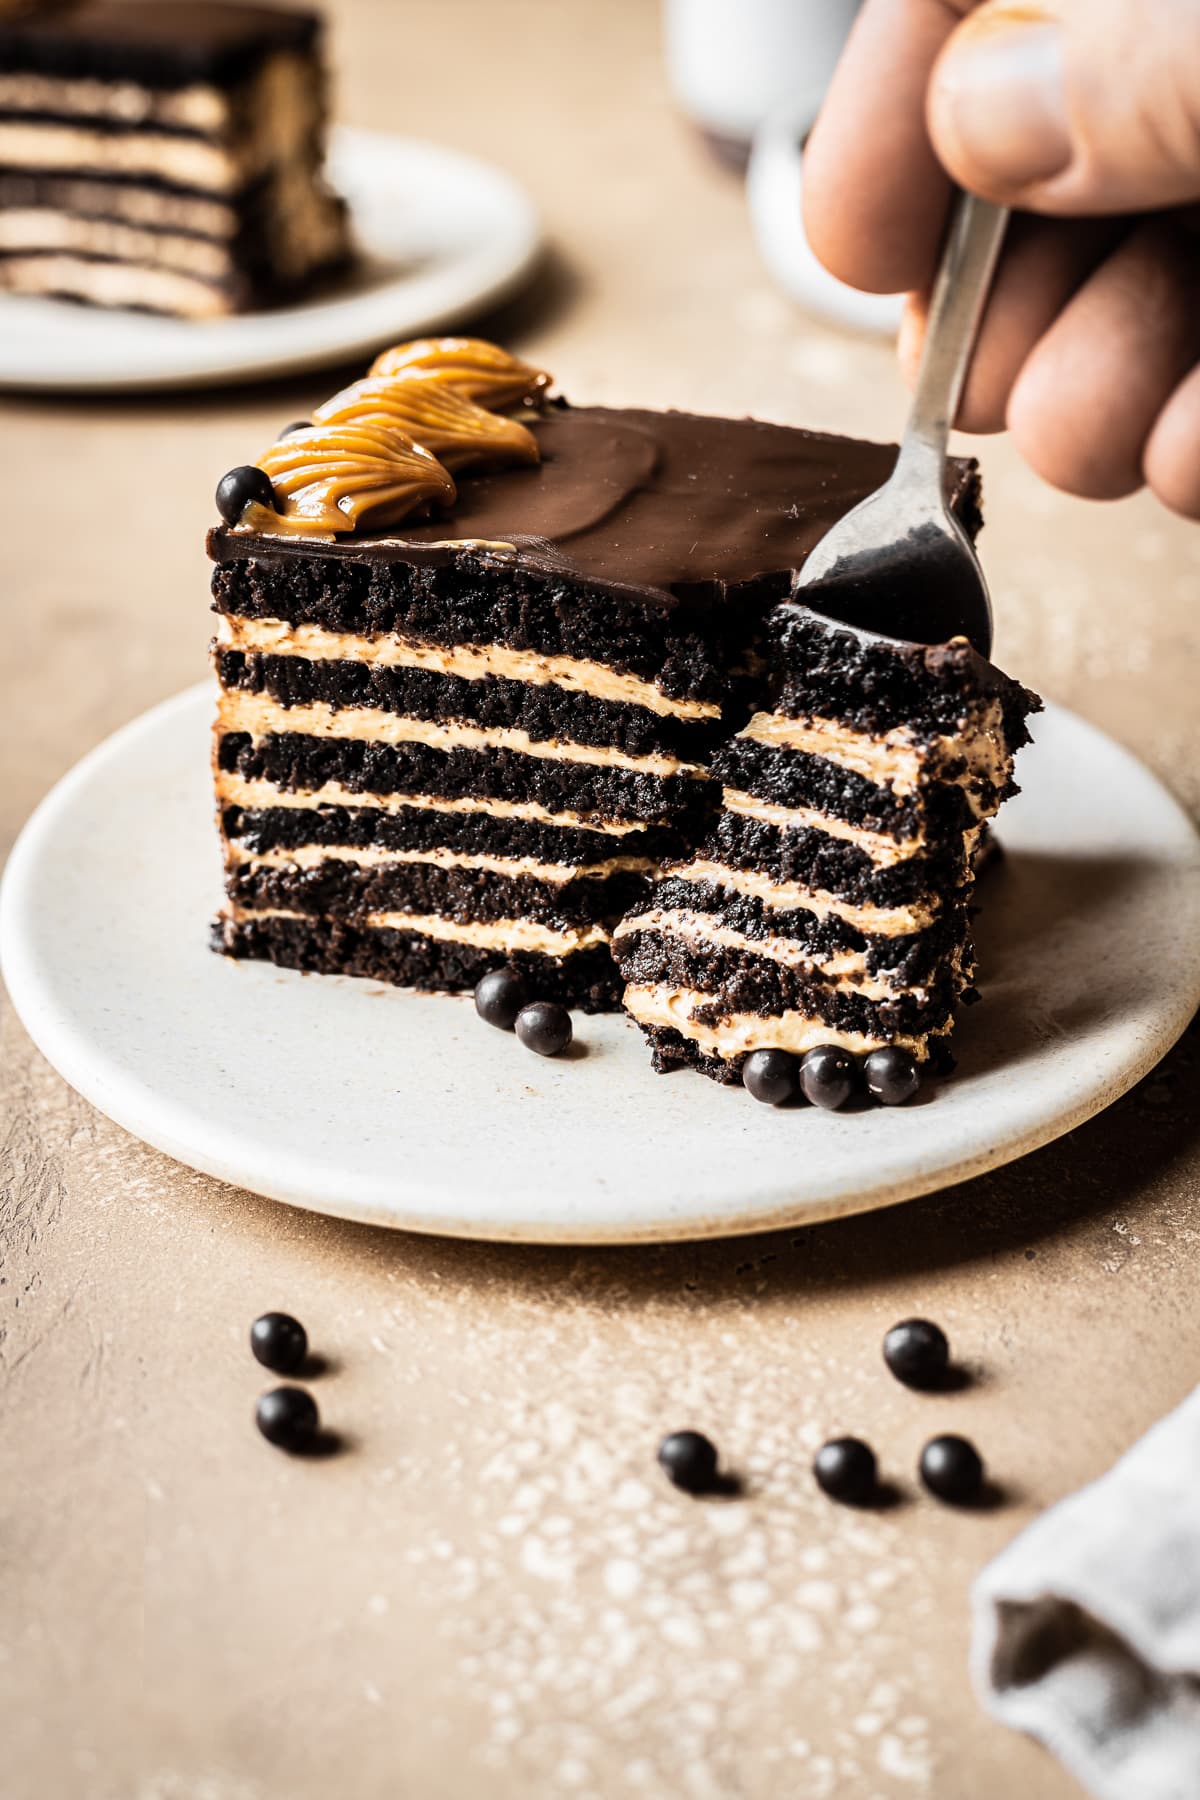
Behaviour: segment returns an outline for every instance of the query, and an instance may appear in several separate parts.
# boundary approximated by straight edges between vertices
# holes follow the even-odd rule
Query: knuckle
[[[1165,58],[1161,67],[1155,72],[1159,79],[1149,80],[1140,91],[1136,115],[1136,123],[1151,161],[1164,170],[1176,173],[1185,181],[1191,178],[1200,192],[1200,84],[1195,57],[1177,56]]]
[[[1072,408],[1065,407],[1053,384],[1033,368],[1021,374],[1008,403],[1007,422],[1015,447],[1035,472],[1051,485],[1077,497],[1091,499],[1115,499],[1135,491],[1143,484],[1135,461],[1131,461],[1124,446],[1112,440],[1099,442],[1095,433],[1082,430]]]
[[[1145,460],[1145,475],[1148,484],[1158,499],[1172,511],[1188,519],[1200,519],[1200,445],[1189,445],[1177,441],[1160,447],[1153,436]]]

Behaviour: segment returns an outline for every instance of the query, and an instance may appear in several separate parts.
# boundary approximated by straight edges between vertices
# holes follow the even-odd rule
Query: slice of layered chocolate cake
[[[287,298],[348,258],[345,207],[323,182],[326,81],[316,15],[221,0],[185,0],[169,7],[153,0],[83,0],[0,22],[0,289],[199,318],[225,314]]]
[[[878,1099],[903,1099],[913,1090],[917,1067],[945,1050],[956,1003],[971,987],[974,966],[968,916],[975,855],[983,825],[1013,791],[1013,752],[1028,739],[1025,722],[1037,699],[982,659],[963,639],[928,648],[851,629],[789,601],[767,620],[766,649],[773,698],[712,761],[723,791],[720,812],[694,855],[668,868],[644,907],[630,914],[616,933],[615,954],[628,983],[624,1004],[645,1031],[660,1070],[685,1062],[722,1081],[773,1079],[786,1094],[789,1059],[812,1058],[793,1067],[811,1099],[840,1105],[864,1078]]]
[[[713,754],[749,716],[761,624],[824,529],[887,476],[895,450],[743,420],[547,404],[545,376],[488,345],[453,339],[399,347],[251,465],[230,472],[218,492],[226,523],[210,534],[220,693],[215,758],[229,903],[217,939],[230,954],[438,989],[463,990],[494,968],[515,964],[538,996],[598,1008],[617,1006],[623,984],[611,958],[610,937],[626,910],[642,911],[659,865],[693,846],[719,793],[708,773]],[[975,466],[954,465],[956,504],[977,525]]]

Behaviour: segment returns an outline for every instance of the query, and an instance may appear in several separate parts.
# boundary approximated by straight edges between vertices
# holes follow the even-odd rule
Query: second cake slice
[[[713,773],[722,783],[722,809],[695,855],[666,869],[647,906],[624,920],[613,947],[628,984],[624,1005],[647,1034],[659,1069],[687,1062],[721,1081],[741,1080],[748,1055],[767,1050],[797,1058],[832,1047],[857,1060],[881,1051],[902,1052],[911,1067],[939,1057],[951,1033],[954,1006],[971,988],[974,965],[968,911],[980,833],[1014,786],[1012,761],[1036,698],[976,654],[965,640],[925,647],[846,628],[790,602],[770,617],[766,641],[775,698],[714,758]]]

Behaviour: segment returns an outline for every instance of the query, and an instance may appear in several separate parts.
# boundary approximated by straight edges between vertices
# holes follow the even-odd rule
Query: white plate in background
[[[1002,814],[1007,861],[987,883],[980,935],[982,1003],[964,1012],[955,1041],[959,1071],[905,1108],[830,1115],[807,1107],[774,1111],[688,1071],[654,1076],[641,1035],[625,1017],[576,1018],[577,1054],[548,1062],[477,1019],[469,997],[420,996],[361,980],[312,976],[213,955],[206,932],[221,895],[208,759],[213,692],[206,684],[162,704],[92,751],[48,796],[20,836],[0,892],[0,953],[12,1000],[37,1046],[74,1087],[111,1118],[181,1162],[269,1197],[339,1216],[422,1231],[520,1241],[607,1243],[731,1234],[867,1210],[934,1190],[1011,1160],[1070,1130],[1120,1096],[1166,1052],[1200,1003],[1200,841],[1177,803],[1136,759],[1094,728],[1055,706],[1034,721],[1039,740],[1018,761],[1023,793]]]
[[[541,230],[534,204],[518,183],[494,165],[438,144],[342,127],[331,134],[329,178],[348,201],[360,262],[346,277],[297,304],[222,319],[189,321],[22,296],[0,295],[0,386],[72,392],[157,390],[256,380],[368,356],[387,343],[458,324],[502,301],[529,275],[541,246]]]

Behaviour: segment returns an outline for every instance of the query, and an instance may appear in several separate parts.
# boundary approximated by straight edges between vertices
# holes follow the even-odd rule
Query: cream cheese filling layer
[[[642,707],[659,715],[691,720],[719,719],[720,707],[713,703],[668,697],[651,682],[587,660],[518,650],[502,645],[463,644],[447,647],[391,634],[372,636],[338,633],[310,625],[293,625],[277,619],[251,619],[238,615],[219,618],[216,641],[219,647],[320,660],[353,661],[367,666],[416,668],[472,680],[497,677],[538,685],[552,685],[600,699]]]
[[[871,1001],[895,998],[898,992],[924,1000],[925,989],[895,984],[868,973],[865,957],[857,952],[813,953],[788,940],[773,938],[751,938],[723,926],[713,924],[709,916],[684,909],[651,908],[639,915],[627,915],[614,932],[614,944],[641,931],[663,933],[680,939],[698,953],[717,946],[773,961],[786,967],[807,972],[831,987],[854,992]]]
[[[777,748],[784,748],[819,756],[882,787],[888,787],[900,797],[915,792],[927,758],[907,728],[898,728],[878,737],[853,730],[830,719],[818,717],[795,719],[778,714],[756,713],[739,736]]]
[[[435,796],[360,792],[335,782],[309,789],[284,789],[264,780],[251,780],[219,770],[216,780],[216,796],[219,804],[236,805],[255,810],[277,808],[318,809],[322,807],[370,808],[391,813],[412,809],[451,813],[478,813],[496,817],[521,819],[566,829],[582,829],[613,836],[627,836],[651,829],[647,822],[602,820],[573,812],[554,812],[535,802],[517,802],[481,797],[444,798]]]
[[[856,730],[833,719],[818,717],[795,719],[780,714],[756,713],[739,736],[771,746],[817,755],[892,792],[901,799],[916,793],[923,779],[946,779],[966,789],[977,817],[996,809],[984,806],[976,790],[982,782],[1003,789],[1011,775],[1012,758],[1003,736],[1003,714],[999,701],[992,699],[957,735],[938,735],[926,744],[918,740],[909,727],[898,727],[876,737]]]
[[[699,991],[660,984],[632,984],[625,989],[623,1005],[639,1024],[672,1028],[707,1053],[728,1060],[760,1048],[778,1048],[800,1055],[820,1045],[833,1044],[859,1056],[889,1043],[909,1049],[917,1060],[926,1060],[930,1033],[919,1035],[874,1035],[838,1030],[801,1012],[791,1011],[776,1015],[730,1014],[714,1025],[697,1022],[692,1015],[695,1010],[712,1002],[710,997]],[[949,1019],[937,1029],[946,1030]]]
[[[246,174],[244,160],[220,142],[167,135],[150,129],[116,132],[91,129],[84,125],[16,119],[0,120],[0,164],[12,168],[54,171],[84,169],[112,174],[154,177],[182,185],[226,194],[242,185]]]
[[[899,840],[852,824],[835,816],[802,806],[782,806],[734,789],[726,788],[722,791],[725,811],[766,823],[780,829],[812,829],[853,844],[864,852],[877,867],[889,868],[923,852],[926,841],[923,830],[911,839]]]
[[[658,867],[651,858],[628,856],[613,857],[599,863],[575,865],[543,862],[527,856],[518,858],[461,853],[440,847],[427,850],[394,850],[375,846],[361,847],[315,845],[255,852],[235,843],[228,845],[227,865],[306,870],[317,868],[332,861],[350,863],[365,869],[418,863],[445,869],[455,868],[491,873],[509,877],[530,877],[552,884],[565,884],[578,879],[598,879],[625,872],[652,873]]]
[[[129,125],[155,124],[215,133],[226,126],[230,116],[229,99],[220,89],[199,83],[179,89],[158,89],[130,81],[108,81],[92,78],[68,78],[28,72],[0,72],[0,108],[7,112],[77,114]]]
[[[0,250],[38,252],[62,251],[89,257],[110,257],[124,262],[166,267],[207,280],[217,281],[230,276],[233,266],[228,246],[180,233],[154,231],[109,220],[76,216],[45,207],[12,208],[0,209]]]
[[[235,210],[223,201],[207,197],[90,179],[85,175],[66,174],[52,177],[38,176],[36,205],[37,210],[62,211],[95,219],[108,219],[134,226],[155,227],[217,239],[229,239],[236,233],[238,222]]]
[[[483,923],[453,921],[438,916],[398,912],[377,912],[347,923],[420,936],[506,952],[524,951],[562,957],[596,946],[608,945],[608,933],[598,925],[552,929],[528,920],[509,919]],[[231,907],[228,913],[238,923],[274,918],[291,919],[313,924],[313,916],[285,909],[254,909]]]
[[[61,294],[79,297],[99,305],[123,307],[138,306],[191,318],[218,317],[231,311],[230,299],[220,288],[198,278],[171,270],[136,264],[98,262],[66,252],[11,254],[0,263],[0,287],[24,294]]]
[[[664,872],[668,878],[708,882],[758,900],[771,909],[781,911],[804,910],[821,919],[834,915],[870,936],[904,936],[926,929],[937,915],[937,900],[892,908],[853,903],[798,882],[779,882],[754,872],[736,869],[699,857],[686,864],[669,864]]]
[[[587,746],[559,739],[535,740],[524,731],[507,727],[480,727],[459,723],[445,724],[399,715],[375,708],[335,708],[324,702],[286,708],[259,695],[222,689],[218,705],[218,724],[225,730],[248,733],[257,738],[277,733],[376,742],[387,746],[411,742],[446,751],[507,749],[536,759],[611,767],[660,777],[681,776],[703,780],[708,773],[701,765],[688,763],[664,753],[634,756],[607,746]]]

